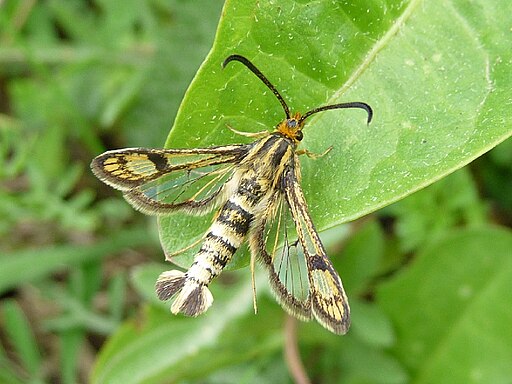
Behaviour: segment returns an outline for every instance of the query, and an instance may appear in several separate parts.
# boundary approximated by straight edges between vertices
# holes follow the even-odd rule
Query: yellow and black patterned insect
[[[170,310],[175,314],[180,313],[194,317],[206,311],[214,300],[207,286],[223,269],[247,237],[249,241],[252,261],[259,259],[268,271],[272,288],[278,301],[286,311],[302,320],[314,318],[327,329],[338,334],[345,334],[350,324],[349,305],[341,280],[328,258],[311,218],[300,184],[301,177],[298,154],[313,155],[305,150],[297,150],[297,146],[302,139],[305,120],[316,112],[344,108],[360,108],[367,112],[369,124],[372,117],[372,109],[368,104],[360,102],[343,103],[320,107],[303,114],[291,114],[286,103],[278,91],[260,71],[245,57],[231,54],[223,63],[223,67],[234,60],[242,63],[258,77],[275,95],[283,107],[286,117],[273,132],[245,133],[237,132],[257,139],[253,143],[192,149],[158,149],[130,148],[105,152],[92,161],[91,167],[95,175],[106,184],[122,191],[127,201],[135,208],[147,214],[164,215],[179,212],[201,216],[216,209],[215,218],[207,231],[188,271],[173,270],[162,273],[156,282],[156,293],[161,300],[174,299]]]

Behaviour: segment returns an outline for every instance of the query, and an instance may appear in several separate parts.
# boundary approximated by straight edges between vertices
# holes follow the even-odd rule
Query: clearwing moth
[[[365,110],[369,124],[374,113],[369,105],[362,102],[349,102],[318,107],[303,114],[299,113],[292,114],[282,96],[264,75],[245,56],[231,55],[224,60],[223,67],[234,61],[242,63],[270,89],[283,107],[286,116],[272,132],[246,133],[234,131],[256,139],[252,143],[189,149],[159,149],[131,148],[108,151],[96,157],[91,164],[92,171],[99,179],[114,188],[122,191],[125,198],[136,209],[149,215],[165,215],[177,212],[194,215],[204,215],[215,210],[215,218],[206,233],[188,271],[171,270],[162,273],[156,283],[156,293],[161,300],[175,299],[170,307],[173,314],[182,313],[189,316],[199,316],[211,306],[214,299],[207,285],[219,274],[247,237],[250,245],[252,269],[257,259],[267,268],[272,289],[278,301],[287,312],[302,320],[316,319],[325,328],[337,334],[345,334],[350,324],[350,308],[341,280],[328,257],[310,216],[301,185],[299,155],[315,156],[306,150],[296,150],[303,137],[303,129],[306,119],[319,112],[333,109],[358,108]]]

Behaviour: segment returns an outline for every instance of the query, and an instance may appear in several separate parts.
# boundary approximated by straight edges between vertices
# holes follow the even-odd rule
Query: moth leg
[[[253,301],[254,313],[257,314],[257,294],[256,290],[255,271],[255,266],[256,256],[251,253],[251,259],[250,263],[251,273],[252,286],[253,296]]]
[[[166,254],[165,256],[165,260],[168,261],[172,261],[172,258],[196,246],[203,241],[204,241],[204,236],[201,236],[200,238],[191,244],[183,248],[171,253]]]
[[[253,132],[247,132],[239,131],[235,129],[229,125],[227,125],[228,129],[229,129],[236,134],[247,137],[252,138],[261,138],[265,137],[269,135],[269,132],[267,131]]]
[[[296,151],[297,156],[298,155],[302,155],[304,154],[310,158],[314,160],[315,160],[324,156],[328,153],[333,149],[333,146],[329,146],[323,153],[318,154],[311,152],[306,149],[301,149]]]

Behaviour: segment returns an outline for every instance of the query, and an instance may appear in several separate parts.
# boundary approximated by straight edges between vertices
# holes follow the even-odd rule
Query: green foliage
[[[509,363],[512,359],[512,307],[509,302],[512,289],[512,233],[501,229],[486,227],[447,234],[443,239],[422,250],[411,265],[406,268],[395,278],[378,289],[377,303],[385,311],[395,324],[398,337],[393,350],[396,355],[411,372],[411,383],[504,383],[510,380],[512,367]]]
[[[10,0],[0,4],[0,235],[0,290],[5,297],[13,295],[13,300],[0,303],[2,335],[0,382],[87,382],[98,347],[135,308],[125,279],[129,263],[141,262],[140,250],[157,258],[161,257],[155,230],[147,231],[148,222],[92,177],[89,170],[90,159],[108,147],[131,146],[161,146],[185,90],[211,43],[217,17],[204,19],[197,9],[214,15],[220,12],[221,2],[194,1],[184,4],[159,1],[63,1],[37,2]],[[31,335],[30,327],[37,336],[31,345],[15,335]],[[106,258],[114,255],[120,258],[115,262]],[[43,358],[34,360],[36,349]],[[25,322],[16,320],[25,317]]]
[[[512,155],[510,139],[472,162],[512,134],[510,93],[512,78],[508,1],[449,1],[227,1],[221,14],[221,1],[111,0],[54,0],[43,2],[8,0],[0,3],[0,293],[0,383],[159,383],[182,382],[220,383],[291,382],[300,362],[284,346],[297,345],[305,371],[313,383],[501,383],[510,379],[512,248]],[[330,111],[308,120],[302,147],[319,154],[332,144],[334,150],[318,160],[302,158],[303,187],[314,220],[349,294],[353,322],[348,336],[334,336],[315,323],[292,322],[270,295],[266,276],[257,268],[256,278],[258,313],[254,315],[249,268],[225,273],[210,286],[216,300],[208,313],[194,320],[174,315],[154,296],[154,280],[165,268],[154,224],[135,212],[115,193],[94,179],[87,168],[92,157],[107,149],[129,146],[161,147],[168,135],[166,147],[193,147],[248,141],[226,129],[226,124],[250,133],[274,127],[284,116],[275,98],[250,72],[236,62],[221,70],[222,59],[235,52],[249,57],[279,89],[293,111],[305,111],[321,105],[347,101],[366,101],[375,109],[374,121],[367,127],[362,111]],[[174,216],[160,220],[159,229],[164,248],[173,251],[190,244],[211,220]],[[239,252],[232,268],[247,265],[247,252]],[[340,225],[386,206],[383,211],[350,225]],[[191,257],[178,260],[187,267]]]
[[[30,376],[34,377],[38,377],[41,375],[42,365],[42,358],[33,333],[27,320],[18,305],[14,302],[9,300],[4,302],[2,306],[3,312],[3,316],[5,323],[5,330],[8,335],[9,339],[12,343],[15,350],[19,356],[22,363],[26,368]]]
[[[485,224],[486,219],[487,207],[479,198],[475,185],[468,170],[464,168],[456,172],[450,176],[418,192],[404,200],[385,208],[382,213],[391,215],[397,219],[395,228],[399,243],[400,251],[405,252],[411,252],[445,235],[450,229],[458,226],[473,227]]]

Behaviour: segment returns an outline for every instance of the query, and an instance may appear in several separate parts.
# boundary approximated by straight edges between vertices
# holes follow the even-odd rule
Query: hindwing
[[[277,190],[269,202],[268,208],[261,220],[256,226],[251,244],[268,271],[272,288],[279,302],[286,311],[302,320],[314,318],[326,328],[335,333],[342,334],[346,333],[350,324],[350,311],[347,298],[340,278],[327,255],[312,221],[299,181],[297,161],[297,165],[286,170],[282,177],[281,188]]]
[[[268,208],[256,226],[251,239],[252,252],[262,261],[269,275],[269,281],[278,301],[286,311],[302,320],[308,320],[312,317],[309,296],[309,286],[307,274],[307,267],[302,247],[298,242],[297,235],[289,206],[282,191],[276,190],[269,202]]]

